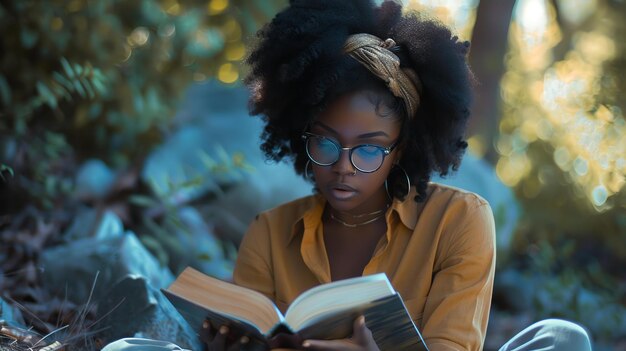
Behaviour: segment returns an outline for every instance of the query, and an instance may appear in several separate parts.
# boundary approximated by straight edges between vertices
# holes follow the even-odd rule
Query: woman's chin
[[[357,204],[358,194],[351,192],[352,193],[345,192],[331,191],[325,194],[324,195],[329,205],[335,210],[343,212],[349,212],[359,206],[359,202]]]

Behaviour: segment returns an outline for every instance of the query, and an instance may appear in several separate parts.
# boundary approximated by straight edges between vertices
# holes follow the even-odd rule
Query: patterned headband
[[[344,45],[344,52],[348,54],[359,62],[371,72],[385,82],[394,96],[398,97],[403,99],[409,118],[413,119],[420,103],[420,92],[422,87],[421,82],[414,70],[400,67],[400,59],[390,49],[397,44],[391,39],[383,40],[373,35],[363,33],[349,36]]]

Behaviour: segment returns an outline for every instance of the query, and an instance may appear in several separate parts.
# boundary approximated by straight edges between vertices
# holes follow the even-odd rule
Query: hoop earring
[[[387,196],[389,200],[393,200],[393,198],[390,194],[388,188],[388,183],[387,179],[385,179],[384,184]]]
[[[304,173],[305,179],[313,181],[313,176],[309,172],[308,170],[311,163],[310,159],[309,161],[308,159],[307,162],[305,165]]]
[[[397,163],[393,165],[397,167],[403,172],[407,183],[407,191],[404,197],[406,199],[410,193],[411,189],[411,184],[409,176],[405,169]],[[385,185],[385,189],[389,198],[393,200],[393,196],[389,193],[388,185],[388,181],[386,178],[384,184]]]

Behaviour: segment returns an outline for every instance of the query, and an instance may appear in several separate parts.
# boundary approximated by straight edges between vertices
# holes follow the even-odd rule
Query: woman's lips
[[[344,200],[346,200],[356,195],[357,191],[353,188],[344,184],[335,184],[330,187],[330,191],[333,197],[337,199]]]

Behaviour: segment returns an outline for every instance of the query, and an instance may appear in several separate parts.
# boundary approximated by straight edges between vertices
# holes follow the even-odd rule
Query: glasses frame
[[[326,167],[337,163],[341,157],[342,151],[348,151],[348,154],[351,165],[357,170],[363,173],[371,173],[375,172],[382,167],[387,156],[395,149],[398,144],[398,139],[388,147],[372,144],[361,144],[351,147],[344,147],[336,141],[331,138],[324,136],[308,132],[303,132],[305,133],[301,136],[305,143],[305,148],[308,158],[317,165]],[[327,139],[336,146],[339,151],[337,158],[333,162],[327,163],[321,163],[315,160],[311,155],[309,151],[308,139],[312,137]],[[354,149],[355,149],[360,147],[375,147],[383,152],[383,158],[379,165],[376,169],[369,171],[363,170],[356,166],[352,157]]]

